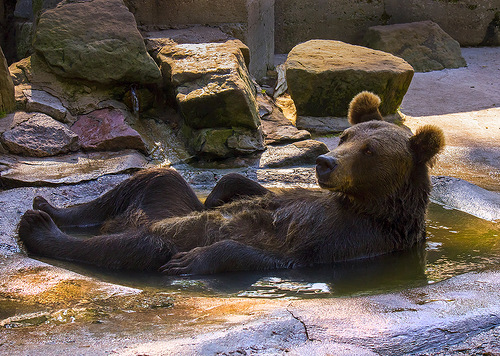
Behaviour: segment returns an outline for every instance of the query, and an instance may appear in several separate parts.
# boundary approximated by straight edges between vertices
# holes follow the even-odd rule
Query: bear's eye
[[[374,152],[373,151],[371,147],[367,146],[362,149],[363,154],[369,156],[373,155]]]

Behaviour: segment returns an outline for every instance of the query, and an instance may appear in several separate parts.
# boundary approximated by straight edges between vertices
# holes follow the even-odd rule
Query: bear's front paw
[[[171,260],[159,269],[160,272],[169,275],[182,275],[205,274],[209,274],[214,273],[210,264],[206,258],[205,248],[199,247],[186,252],[181,252],[174,255]]]

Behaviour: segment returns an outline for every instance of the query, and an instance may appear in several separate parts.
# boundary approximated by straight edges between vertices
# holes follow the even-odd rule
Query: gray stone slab
[[[67,109],[63,105],[61,101],[56,97],[50,94],[45,91],[41,90],[25,89],[23,93],[27,99],[26,110],[30,112],[40,112],[50,116],[55,119],[59,121],[67,123],[72,121],[71,115]]]
[[[326,145],[322,142],[314,140],[305,140],[282,146],[269,146],[266,151],[262,154],[259,165],[264,168],[292,166],[298,166],[311,165],[315,164],[316,158],[320,155],[328,152],[329,151]]]
[[[119,152],[103,152],[83,153],[40,159],[42,158],[29,158],[10,155],[6,155],[0,156],[0,169],[1,175],[0,180],[3,184],[16,186],[33,185],[45,185],[72,184],[95,179],[103,175],[120,173],[132,170],[137,170],[146,167],[147,162],[144,156],[136,151],[132,150],[126,150]]]
[[[439,204],[462,211],[485,220],[496,221],[500,221],[500,193],[489,191],[461,179],[457,178],[441,176],[432,177],[433,189],[431,193],[431,200]]]

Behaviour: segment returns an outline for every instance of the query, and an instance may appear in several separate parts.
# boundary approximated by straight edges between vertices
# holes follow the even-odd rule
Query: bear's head
[[[413,177],[423,176],[428,180],[428,167],[437,153],[444,147],[444,137],[441,129],[434,126],[428,125],[421,128],[413,135],[408,129],[383,121],[378,109],[381,100],[373,93],[363,92],[354,98],[350,105],[349,114],[349,120],[353,126],[342,133],[338,147],[327,154],[317,157],[316,174],[319,185],[323,188],[344,193],[353,198],[375,198],[383,196],[388,196],[396,192]]]

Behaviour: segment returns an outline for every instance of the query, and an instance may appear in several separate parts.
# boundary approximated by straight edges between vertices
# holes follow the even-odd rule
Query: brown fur
[[[29,253],[93,264],[109,268],[155,270],[170,274],[196,273],[201,274],[240,270],[253,270],[302,266],[361,258],[409,248],[425,238],[425,215],[430,189],[428,165],[444,145],[442,132],[434,127],[424,127],[415,135],[395,125],[381,121],[360,122],[357,114],[353,118],[358,123],[343,133],[339,146],[328,154],[318,157],[316,170],[319,184],[325,190],[319,191],[296,188],[273,193],[247,178],[233,174],[223,177],[216,186],[203,206],[188,185],[176,171],[169,169],[155,169],[139,173],[93,202],[67,209],[57,209],[40,197],[35,198],[34,209],[25,213],[19,225],[19,236]],[[64,234],[59,227],[71,225],[95,225],[108,230],[85,241]],[[379,101],[372,93],[362,93],[351,105],[350,113],[361,113],[364,119],[368,113],[377,112]]]
[[[363,91],[355,96],[349,104],[348,115],[349,124],[354,125],[363,122],[374,120],[384,120],[379,110],[381,99],[376,95],[372,93],[367,91]]]

